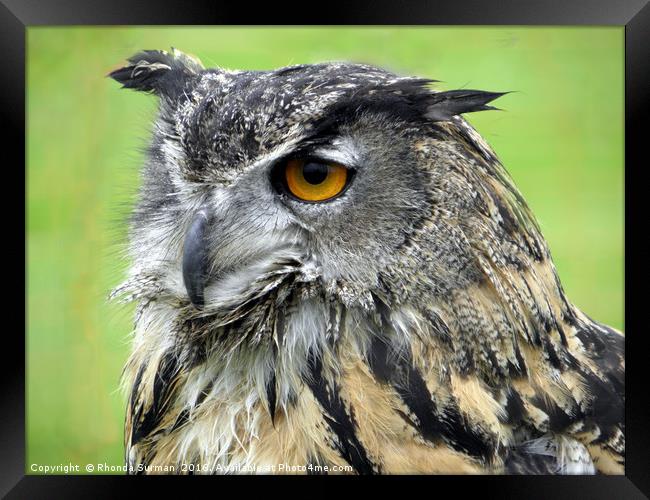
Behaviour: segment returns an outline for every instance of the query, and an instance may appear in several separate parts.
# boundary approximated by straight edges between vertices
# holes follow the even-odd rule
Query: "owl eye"
[[[316,160],[290,159],[284,167],[284,183],[288,192],[295,197],[303,201],[316,202],[332,199],[341,193],[347,185],[350,177],[348,168],[335,163]]]

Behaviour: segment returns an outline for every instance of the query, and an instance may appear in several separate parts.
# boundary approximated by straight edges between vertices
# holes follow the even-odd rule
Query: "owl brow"
[[[337,137],[333,134],[322,135],[311,134],[306,136],[295,145],[290,154],[292,156],[315,156],[318,150],[331,145],[333,140]]]
[[[352,152],[346,147],[342,147],[344,142],[339,134],[332,134],[325,136],[319,136],[307,139],[299,144],[292,152],[289,156],[302,157],[330,161],[344,165],[349,168],[357,168],[358,164],[357,155]]]

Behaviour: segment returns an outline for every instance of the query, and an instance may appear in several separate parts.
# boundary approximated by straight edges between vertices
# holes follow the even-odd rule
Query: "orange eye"
[[[285,177],[287,186],[290,192],[296,197],[302,200],[315,202],[327,200],[336,196],[345,188],[348,178],[348,168],[334,163],[327,163],[315,161],[296,159],[288,160],[285,170]]]

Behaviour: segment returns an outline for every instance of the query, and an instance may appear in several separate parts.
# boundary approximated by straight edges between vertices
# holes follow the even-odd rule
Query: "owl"
[[[502,93],[471,90],[433,91],[428,79],[400,76],[373,66],[340,62],[292,66],[270,71],[235,71],[205,67],[195,58],[174,50],[139,52],[109,75],[127,88],[155,94],[160,102],[141,176],[139,197],[130,220],[130,272],[112,296],[136,303],[132,352],[123,372],[128,399],[125,427],[126,464],[130,473],[571,474],[624,473],[624,335],[589,318],[567,299],[536,219],[493,151],[462,115],[488,109]]]

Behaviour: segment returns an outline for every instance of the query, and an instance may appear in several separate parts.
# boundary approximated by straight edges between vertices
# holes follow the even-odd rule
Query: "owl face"
[[[379,287],[380,271],[394,264],[413,233],[430,216],[437,198],[444,197],[444,185],[427,141],[449,139],[441,124],[453,120],[462,112],[490,108],[485,104],[501,94],[472,91],[435,93],[427,88],[428,80],[400,77],[372,66],[337,63],[295,66],[267,72],[204,70],[185,55],[155,52],[136,55],[129,66],[111,75],[126,86],[152,91],[161,96],[161,107],[132,229],[140,269],[154,265],[169,295],[188,300],[197,310],[238,294],[259,277],[283,266],[294,266],[306,280],[317,280],[327,289],[343,282],[353,294]]]

